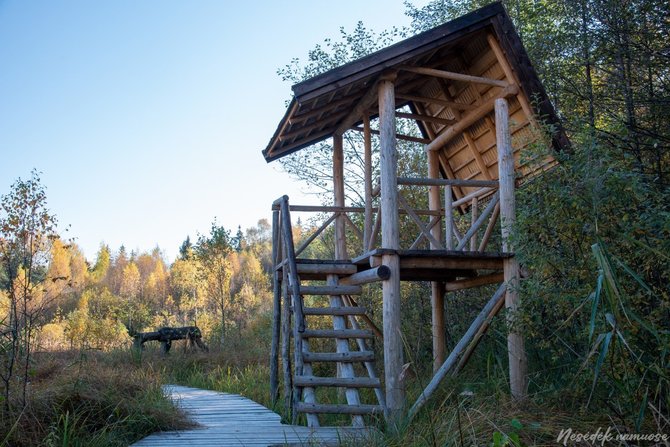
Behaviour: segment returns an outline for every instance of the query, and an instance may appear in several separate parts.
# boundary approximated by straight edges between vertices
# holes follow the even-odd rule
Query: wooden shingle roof
[[[263,154],[267,163],[361,125],[363,113],[373,117],[377,114],[377,83],[382,75],[394,74],[397,109],[407,105],[409,111],[397,112],[398,118],[416,120],[424,138],[406,138],[428,144],[432,150],[439,150],[443,176],[451,178],[495,178],[497,171],[492,99],[503,96],[508,97],[513,138],[519,147],[530,144],[539,137],[530,130],[536,120],[555,126],[551,144],[557,151],[569,146],[553,109],[510,19],[501,3],[493,3],[471,13],[293,86],[294,97]]]

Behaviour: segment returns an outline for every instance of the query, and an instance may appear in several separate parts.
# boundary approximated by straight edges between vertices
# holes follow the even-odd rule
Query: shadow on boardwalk
[[[338,446],[342,440],[356,438],[361,442],[368,433],[368,429],[355,429],[347,427],[334,427],[312,428],[282,424],[280,416],[256,402],[238,395],[173,385],[163,387],[176,404],[184,410],[199,427],[194,429],[155,433],[132,445],[137,447],[170,446],[219,446],[223,447],[234,446],[319,446],[323,445]]]

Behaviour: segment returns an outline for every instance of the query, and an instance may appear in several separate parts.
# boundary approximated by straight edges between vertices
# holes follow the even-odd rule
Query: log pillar
[[[340,134],[333,134],[333,179],[334,201],[334,206],[342,207],[345,205],[344,182],[344,173],[343,136]],[[344,215],[338,214],[334,222],[335,228],[335,260],[341,260],[347,259],[347,253],[345,229],[346,224]],[[338,362],[336,366],[337,372],[337,377],[343,377],[343,369],[344,365]],[[344,398],[344,390],[340,388],[338,391],[338,398]]]
[[[514,247],[509,237],[513,234],[515,222],[515,199],[514,195],[515,183],[515,165],[510,136],[508,104],[506,99],[501,98],[495,100],[495,117],[499,175],[500,207],[502,241],[502,248],[504,252],[514,252]],[[515,256],[504,261],[504,278],[507,285],[505,300],[509,328],[508,339],[508,348],[510,385],[512,397],[518,401],[523,401],[527,396],[527,361],[523,337],[515,323],[519,300],[519,264]]]
[[[344,161],[343,148],[343,138],[341,134],[335,134],[333,137],[333,176],[334,198],[334,206],[339,207],[345,207],[344,179],[343,176],[344,170],[343,165]],[[346,221],[345,216],[340,214],[336,217],[335,224],[335,258],[338,260],[344,260],[348,258],[347,253],[347,248],[345,230]]]
[[[445,360],[446,340],[446,332],[444,314],[444,282],[432,281],[431,286],[432,330],[433,362],[433,371],[436,372]],[[439,168],[439,160],[437,151],[430,151],[427,153],[428,161],[428,178],[438,179],[440,175]],[[441,211],[440,187],[436,185],[429,186],[429,209],[435,211]],[[431,228],[431,235],[439,242],[442,238],[442,232],[440,222]],[[437,250],[442,247],[431,242],[431,249]],[[445,212],[449,213],[450,209]]]
[[[365,252],[370,245],[370,241],[372,237],[373,228],[372,205],[372,151],[371,134],[370,121],[367,110],[363,116],[364,132],[364,196],[365,200],[364,223],[363,252]]]
[[[273,277],[273,309],[272,334],[270,372],[270,396],[272,405],[275,405],[279,397],[279,385],[278,364],[281,317],[281,283],[279,279],[279,272],[273,269],[272,273]],[[279,217],[279,210],[273,210],[272,225],[273,238],[272,247],[272,264],[275,268],[279,262],[279,242],[280,238]]]
[[[384,78],[380,81],[378,93],[380,130],[380,167],[381,187],[382,249],[399,250],[398,196],[397,183],[397,157],[396,144],[394,76]],[[382,282],[383,300],[383,328],[386,399],[389,421],[394,422],[398,420],[405,405],[405,389],[400,377],[403,364],[403,349],[400,313],[400,272],[399,257],[395,251],[382,256],[382,263],[390,269],[390,277]]]

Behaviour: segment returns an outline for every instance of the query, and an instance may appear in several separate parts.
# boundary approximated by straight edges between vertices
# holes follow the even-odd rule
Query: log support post
[[[364,133],[364,191],[365,197],[363,252],[371,245],[371,240],[373,236],[372,196],[372,150],[371,135],[370,120],[367,112],[363,115]]]
[[[273,309],[272,332],[271,357],[270,374],[270,392],[271,402],[274,407],[279,397],[279,380],[278,367],[279,363],[278,359],[279,353],[281,314],[281,284],[279,280],[279,273],[273,268]],[[273,241],[272,250],[272,257],[273,267],[279,264],[279,235],[279,210],[274,210],[272,220]]]
[[[446,340],[446,332],[444,314],[444,282],[432,281],[431,286],[432,330],[433,362],[433,371],[436,372],[445,360]],[[427,151],[428,163],[428,177],[432,179],[439,179],[439,157],[436,151]],[[431,185],[429,188],[429,209],[432,211],[440,211],[441,207],[440,190],[438,185]],[[431,234],[436,241],[441,241],[442,237],[441,224],[431,227]],[[431,249],[437,250],[442,248],[431,241]],[[449,213],[450,209],[445,211]]]
[[[340,134],[333,134],[333,177],[334,207],[344,207],[345,203],[344,186],[344,171],[343,136]],[[343,260],[347,258],[345,229],[346,219],[343,214],[338,214],[335,220],[335,259],[339,260]],[[342,364],[337,362],[337,377],[343,377]],[[338,389],[339,398],[343,397],[342,389]]]
[[[333,172],[334,204],[335,207],[345,207],[344,179],[344,171],[343,138],[341,134],[335,134],[333,137]],[[345,260],[348,258],[347,253],[347,248],[345,231],[346,219],[345,215],[339,214],[335,221],[335,258],[339,260]]]
[[[513,234],[515,222],[515,199],[514,195],[515,183],[515,165],[511,142],[509,127],[508,103],[503,97],[495,100],[495,119],[500,189],[500,209],[502,240],[502,248],[504,252],[513,252],[514,248],[509,237]],[[519,302],[519,265],[515,256],[504,260],[504,278],[507,286],[505,298],[505,303],[509,328],[508,343],[509,370],[511,394],[516,401],[524,401],[527,396],[527,361],[523,337],[516,323],[516,318]]]
[[[385,378],[387,413],[390,424],[398,422],[405,404],[405,390],[401,378],[403,363],[403,347],[401,331],[400,306],[400,266],[398,254],[393,252],[382,255],[382,263],[390,269],[390,277],[382,282],[383,302],[383,323]],[[399,250],[399,240],[396,136],[395,121],[395,97],[394,86],[395,76],[386,76],[380,81],[378,89],[380,132],[381,213],[382,221],[382,247],[386,249]]]

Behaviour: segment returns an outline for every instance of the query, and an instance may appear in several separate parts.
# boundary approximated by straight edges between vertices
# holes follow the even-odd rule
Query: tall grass
[[[0,419],[0,445],[15,446],[125,446],[155,431],[187,427],[191,424],[164,396],[161,388],[162,377],[149,369],[134,367],[126,352],[106,353],[93,352],[83,355],[79,352],[40,354],[36,358],[36,365],[29,388],[28,398],[25,408],[20,408],[12,401],[13,412],[9,414],[3,413]]]

